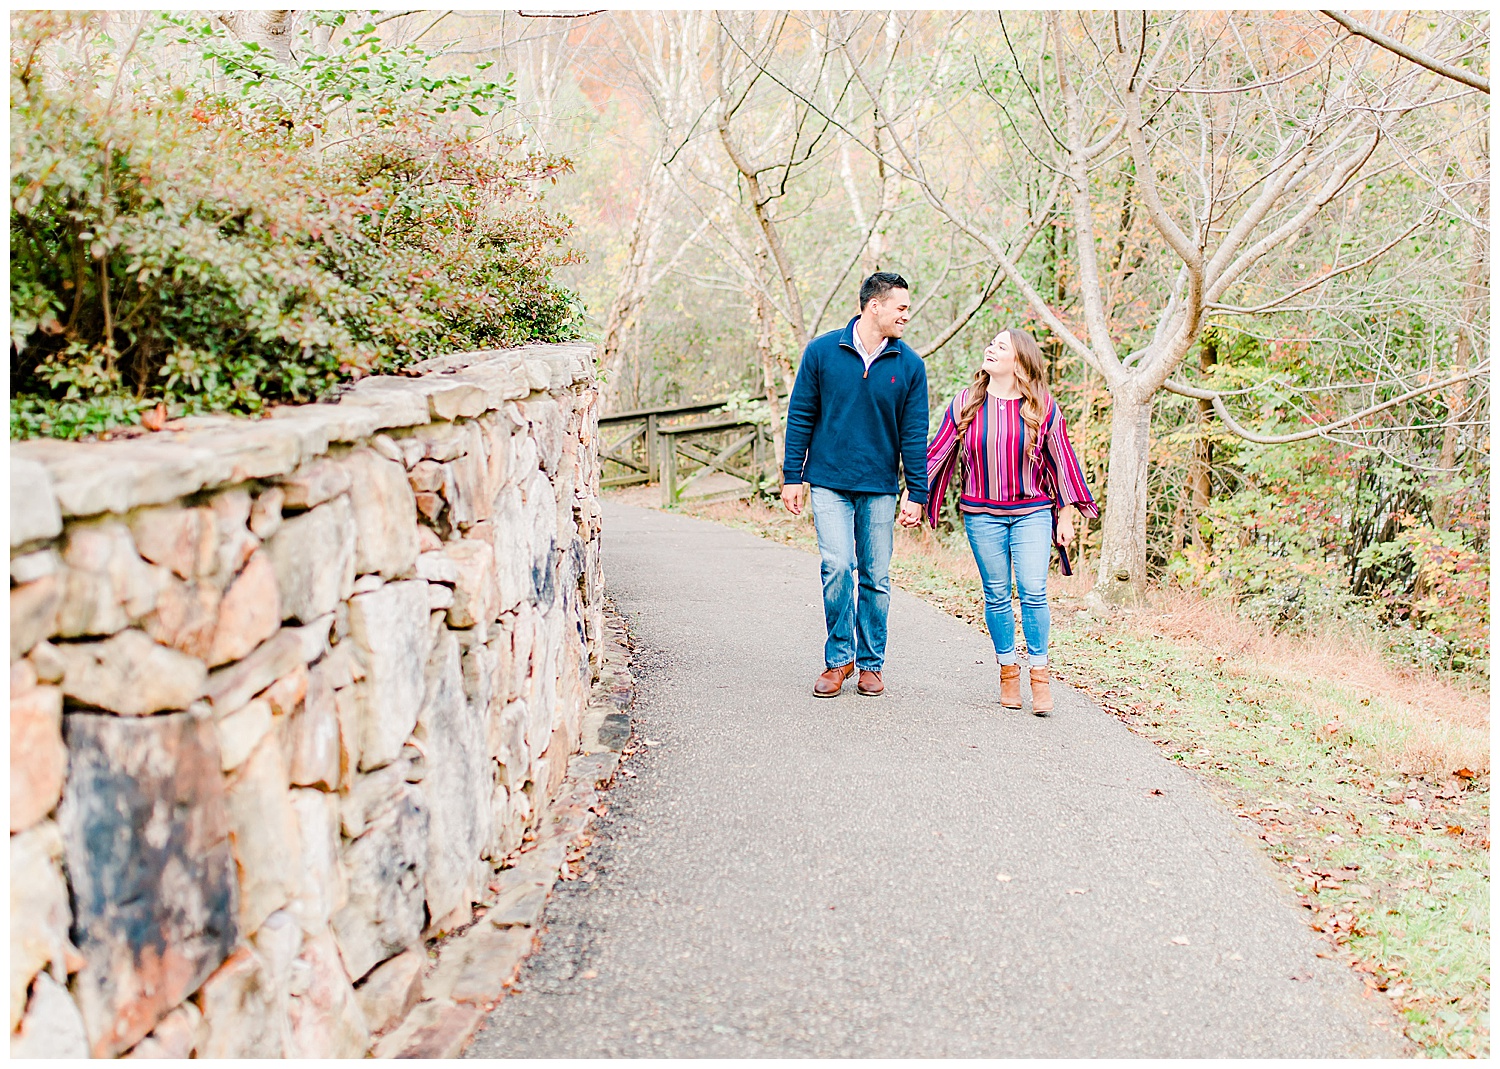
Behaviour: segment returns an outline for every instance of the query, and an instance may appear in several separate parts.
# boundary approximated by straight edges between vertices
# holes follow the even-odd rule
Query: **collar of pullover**
[[[846,326],[840,336],[840,345],[859,356],[860,350],[854,339],[855,325],[859,322],[860,316],[854,316]],[[899,343],[899,339],[885,338],[881,347],[870,355],[872,360],[884,355],[888,352],[899,352],[896,347]]]

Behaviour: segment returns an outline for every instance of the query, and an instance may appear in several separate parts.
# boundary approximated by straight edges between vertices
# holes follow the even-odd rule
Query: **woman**
[[[934,527],[956,462],[965,467],[959,509],[983,582],[986,621],[1000,666],[1001,705],[1021,709],[1022,702],[1011,593],[1012,572],[1019,592],[1023,632],[1029,658],[1033,713],[1041,716],[1052,710],[1047,655],[1050,618],[1045,585],[1052,546],[1068,543],[1073,537],[1072,507],[1093,518],[1099,515],[1066,432],[1066,423],[1047,386],[1045,365],[1034,338],[1024,330],[1001,330],[986,349],[973,383],[953,400],[928,451],[929,494],[926,514]],[[1062,564],[1065,574],[1072,574],[1063,551]]]

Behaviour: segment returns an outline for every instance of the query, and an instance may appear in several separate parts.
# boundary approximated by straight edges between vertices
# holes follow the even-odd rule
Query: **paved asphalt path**
[[[824,636],[816,557],[706,522],[610,503],[605,506],[606,580],[637,641],[635,730],[646,749],[629,760],[590,850],[598,878],[558,885],[518,993],[495,1008],[468,1057],[753,1056],[1389,1056],[1404,1053],[1344,965],[1314,955],[1318,945],[1267,862],[1191,777],[1074,690],[1057,686],[1055,714],[1045,719],[999,707],[996,670],[986,636],[910,596],[892,593],[885,697],[813,698]]]

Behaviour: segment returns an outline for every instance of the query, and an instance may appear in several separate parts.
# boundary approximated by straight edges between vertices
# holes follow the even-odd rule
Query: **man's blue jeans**
[[[825,667],[841,667],[854,661],[859,670],[881,671],[883,665],[890,589],[889,570],[899,495],[843,491],[813,486],[810,497],[822,562],[821,569],[827,638],[825,645]],[[856,605],[856,570],[858,594]]]
[[[1052,547],[1052,520],[1050,508],[1015,517],[970,513],[963,514],[965,530],[979,568],[984,593],[986,622],[1000,664],[1016,664],[1015,623],[1012,607],[1012,571],[1020,599],[1022,627],[1031,666],[1046,666],[1050,620],[1046,583]]]

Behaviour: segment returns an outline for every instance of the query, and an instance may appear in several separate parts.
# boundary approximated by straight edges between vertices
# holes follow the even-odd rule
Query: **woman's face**
[[[983,370],[993,378],[998,377],[1003,378],[1016,372],[1016,360],[1015,353],[1008,331],[1000,331],[984,351]]]

